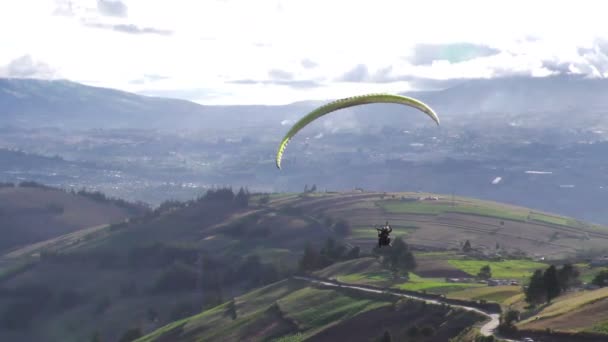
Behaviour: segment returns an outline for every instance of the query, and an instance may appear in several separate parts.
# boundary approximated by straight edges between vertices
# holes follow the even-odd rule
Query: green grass
[[[540,319],[544,319],[554,317],[571,312],[586,305],[608,298],[608,288],[604,288],[596,290],[580,292],[558,298],[551,304],[545,308],[539,313],[537,315]],[[519,323],[524,324],[533,320],[535,318],[533,317]]]
[[[174,333],[177,339],[181,340],[187,337],[193,340],[241,340],[255,331],[263,331],[265,327],[269,329],[261,339],[279,342],[300,341],[311,336],[326,327],[348,319],[366,311],[393,304],[391,302],[365,297],[347,295],[335,290],[306,287],[307,283],[293,280],[285,280],[253,291],[235,299],[236,304],[237,320],[232,320],[228,314],[229,310],[229,302],[191,317],[171,323],[136,341],[143,342],[156,340],[163,335]],[[276,303],[283,315],[298,325],[298,331],[294,331],[290,326],[286,325],[286,321],[278,316],[278,312],[272,307]]]
[[[336,277],[338,281],[351,284],[376,285],[381,286],[391,281],[392,277],[391,273],[388,271],[378,271],[374,272],[356,273]]]
[[[502,303],[506,300],[518,294],[522,293],[521,287],[517,286],[497,286],[493,287],[485,286],[483,287],[466,289],[461,291],[451,292],[448,297],[457,299],[472,300],[482,300],[491,301],[499,303]]]
[[[572,227],[583,228],[580,222],[576,220],[571,218],[553,215],[535,212],[531,212],[529,215],[529,219],[550,224]]]
[[[430,293],[443,294],[468,288],[472,288],[485,286],[486,285],[473,283],[448,283],[442,278],[426,278],[420,277],[410,272],[410,277],[408,282],[392,286],[400,289],[414,291],[425,291]]]
[[[589,264],[585,263],[580,263],[582,264],[576,264],[573,266],[577,267],[581,274],[580,275],[579,279],[585,283],[589,283],[594,279],[597,274],[604,270],[608,270],[608,267],[596,267],[592,268]]]
[[[596,324],[590,329],[588,331],[597,333],[608,334],[608,321],[604,321]]]
[[[437,260],[441,260],[458,259],[459,257],[460,252],[450,251],[436,251],[432,252],[414,252],[416,260],[430,259]]]
[[[451,259],[448,260],[449,264],[471,275],[475,275],[479,272],[480,268],[486,265],[490,266],[492,273],[492,278],[521,279],[529,278],[536,269],[544,269],[548,267],[546,264],[527,260],[515,260],[495,261],[473,260],[459,260]]]
[[[351,318],[363,312],[391,304],[390,302],[367,299],[356,298],[344,295],[332,290],[327,290],[312,288],[305,288],[292,293],[284,298],[280,299],[278,303],[282,310],[291,318],[297,322],[301,330],[315,331],[327,325]]]
[[[394,201],[378,201],[378,205],[382,207],[385,211],[392,213],[403,213],[416,214],[437,215],[450,212],[500,218],[509,220],[520,221],[526,221],[527,215],[523,212],[513,211],[498,207],[492,206],[481,206],[471,204],[457,203],[454,207],[450,204],[444,203],[408,202]]]
[[[292,334],[280,337],[280,338],[273,339],[271,342],[299,342],[304,341],[304,338],[302,334],[300,333],[295,333],[297,334]]]

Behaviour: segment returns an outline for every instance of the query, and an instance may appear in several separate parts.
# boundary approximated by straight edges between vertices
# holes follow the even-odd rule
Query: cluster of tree
[[[127,257],[128,261],[128,265],[132,268],[155,267],[164,267],[178,262],[189,265],[193,265],[196,263],[199,251],[196,247],[171,245],[165,243],[157,242],[151,245],[136,247],[132,248],[128,253]]]
[[[254,213],[243,218],[234,223],[229,225],[223,229],[223,233],[234,237],[255,239],[256,238],[266,238],[272,234],[272,229],[267,225],[262,224],[258,224],[259,220],[263,217],[261,215]]]
[[[51,187],[34,181],[23,181],[18,184],[18,187],[28,188],[36,188],[48,190],[51,189],[55,189]]]
[[[420,337],[427,338],[433,336],[435,333],[435,329],[432,325],[427,325],[420,327],[417,325],[415,325],[407,329],[407,336],[411,338],[416,338]]]
[[[397,237],[390,248],[381,248],[375,247],[373,253],[382,257],[382,265],[388,268],[396,275],[406,275],[417,267],[414,255],[405,241],[401,237]]]
[[[525,291],[526,301],[531,304],[550,303],[552,299],[557,297],[568,289],[580,283],[579,277],[580,273],[572,264],[564,264],[559,270],[556,266],[552,265],[543,271],[541,270],[536,270],[530,279],[530,283]]]
[[[517,329],[515,325],[520,319],[520,312],[516,310],[511,310],[511,309],[501,314],[498,329],[501,333],[507,334],[512,333]]]
[[[118,198],[110,197],[99,191],[89,191],[83,187],[82,189],[77,191],[71,190],[71,193],[79,195],[93,200],[98,202],[112,204],[127,210],[130,213],[134,215],[138,215],[142,213],[143,209],[147,211],[149,209],[149,205],[142,202],[138,202],[134,203]]]
[[[314,184],[309,188],[307,184],[306,184],[304,189],[304,193],[312,193],[317,191],[317,187],[316,184]]]
[[[275,282],[291,273],[289,270],[279,271],[274,264],[263,263],[257,255],[250,255],[246,257],[225,259],[221,258],[214,258],[208,255],[201,255],[200,259],[194,264],[187,264],[180,262],[175,262],[164,270],[152,285],[151,293],[169,293],[195,291],[202,291],[205,295],[207,301],[217,304],[223,302],[223,288],[234,284],[238,284],[247,289],[263,286]]]
[[[239,207],[246,207],[248,206],[251,194],[250,194],[248,189],[240,188],[236,195],[230,187],[224,187],[226,188],[212,189],[208,190],[199,200],[208,201],[217,201],[230,202],[235,204]]]
[[[311,243],[306,244],[303,255],[299,262],[299,269],[304,272],[318,270],[337,262],[359,258],[360,254],[359,246],[349,249],[344,245],[338,244],[334,238],[328,238],[323,246],[320,250],[315,249]]]
[[[596,274],[596,275],[592,281],[592,284],[602,287],[608,286],[608,270],[603,270]]]

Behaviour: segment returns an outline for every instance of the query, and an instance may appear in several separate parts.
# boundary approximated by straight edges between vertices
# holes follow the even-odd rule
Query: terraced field
[[[344,194],[328,193],[317,196],[294,196],[284,197],[270,201],[270,207],[276,209],[283,207],[297,208],[309,216],[320,217],[330,216],[334,219],[346,219],[351,225],[354,231],[346,238],[351,244],[369,248],[375,243],[375,232],[372,227],[387,221],[395,228],[394,236],[406,236],[409,244],[418,246],[439,249],[460,249],[465,240],[469,240],[475,249],[489,251],[495,251],[497,242],[504,251],[521,251],[531,256],[542,257],[547,259],[564,257],[584,250],[605,248],[608,244],[608,228],[583,223],[571,218],[536,211],[520,207],[492,202],[456,197],[452,199],[430,194],[410,193],[348,193]],[[423,200],[430,196],[438,198],[438,200]]]

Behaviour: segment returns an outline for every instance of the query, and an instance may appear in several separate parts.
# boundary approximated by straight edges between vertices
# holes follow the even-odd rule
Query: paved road
[[[396,296],[413,299],[432,304],[441,304],[445,302],[440,300],[436,300],[405,294],[387,289],[373,289],[351,285],[341,284],[327,280],[319,280],[307,277],[298,276],[294,276],[294,279],[297,279],[320,284],[327,286],[332,286],[374,293],[387,293]],[[485,336],[494,335],[502,340],[512,342],[519,342],[519,340],[508,339],[503,337],[498,336],[494,333],[499,324],[499,314],[490,313],[477,308],[467,306],[444,303],[453,307],[476,312],[485,316],[489,319],[480,329],[480,333]]]

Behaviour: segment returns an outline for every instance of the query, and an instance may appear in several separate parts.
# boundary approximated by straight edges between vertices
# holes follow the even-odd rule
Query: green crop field
[[[449,264],[471,275],[475,275],[479,272],[480,268],[486,265],[490,266],[492,273],[492,278],[507,279],[524,279],[530,277],[536,269],[544,269],[548,267],[548,265],[543,263],[526,260],[485,261],[483,260],[461,260],[452,259],[448,260]]]
[[[425,291],[430,293],[443,294],[468,288],[482,287],[486,285],[474,283],[451,283],[447,282],[442,278],[426,278],[420,277],[410,272],[410,277],[407,282],[395,285],[393,287],[406,290],[415,291]]]
[[[405,202],[397,201],[382,201],[378,203],[385,211],[392,213],[401,213],[418,214],[435,215],[450,212],[500,218],[517,221],[525,221],[527,216],[525,212],[521,212],[513,211],[502,208],[491,206],[481,206],[470,204],[457,203],[454,207],[448,203]]]
[[[449,293],[448,297],[451,298],[469,300],[483,300],[496,302],[502,304],[506,300],[523,292],[520,286],[486,286],[484,287],[480,287],[467,289],[453,292]]]

